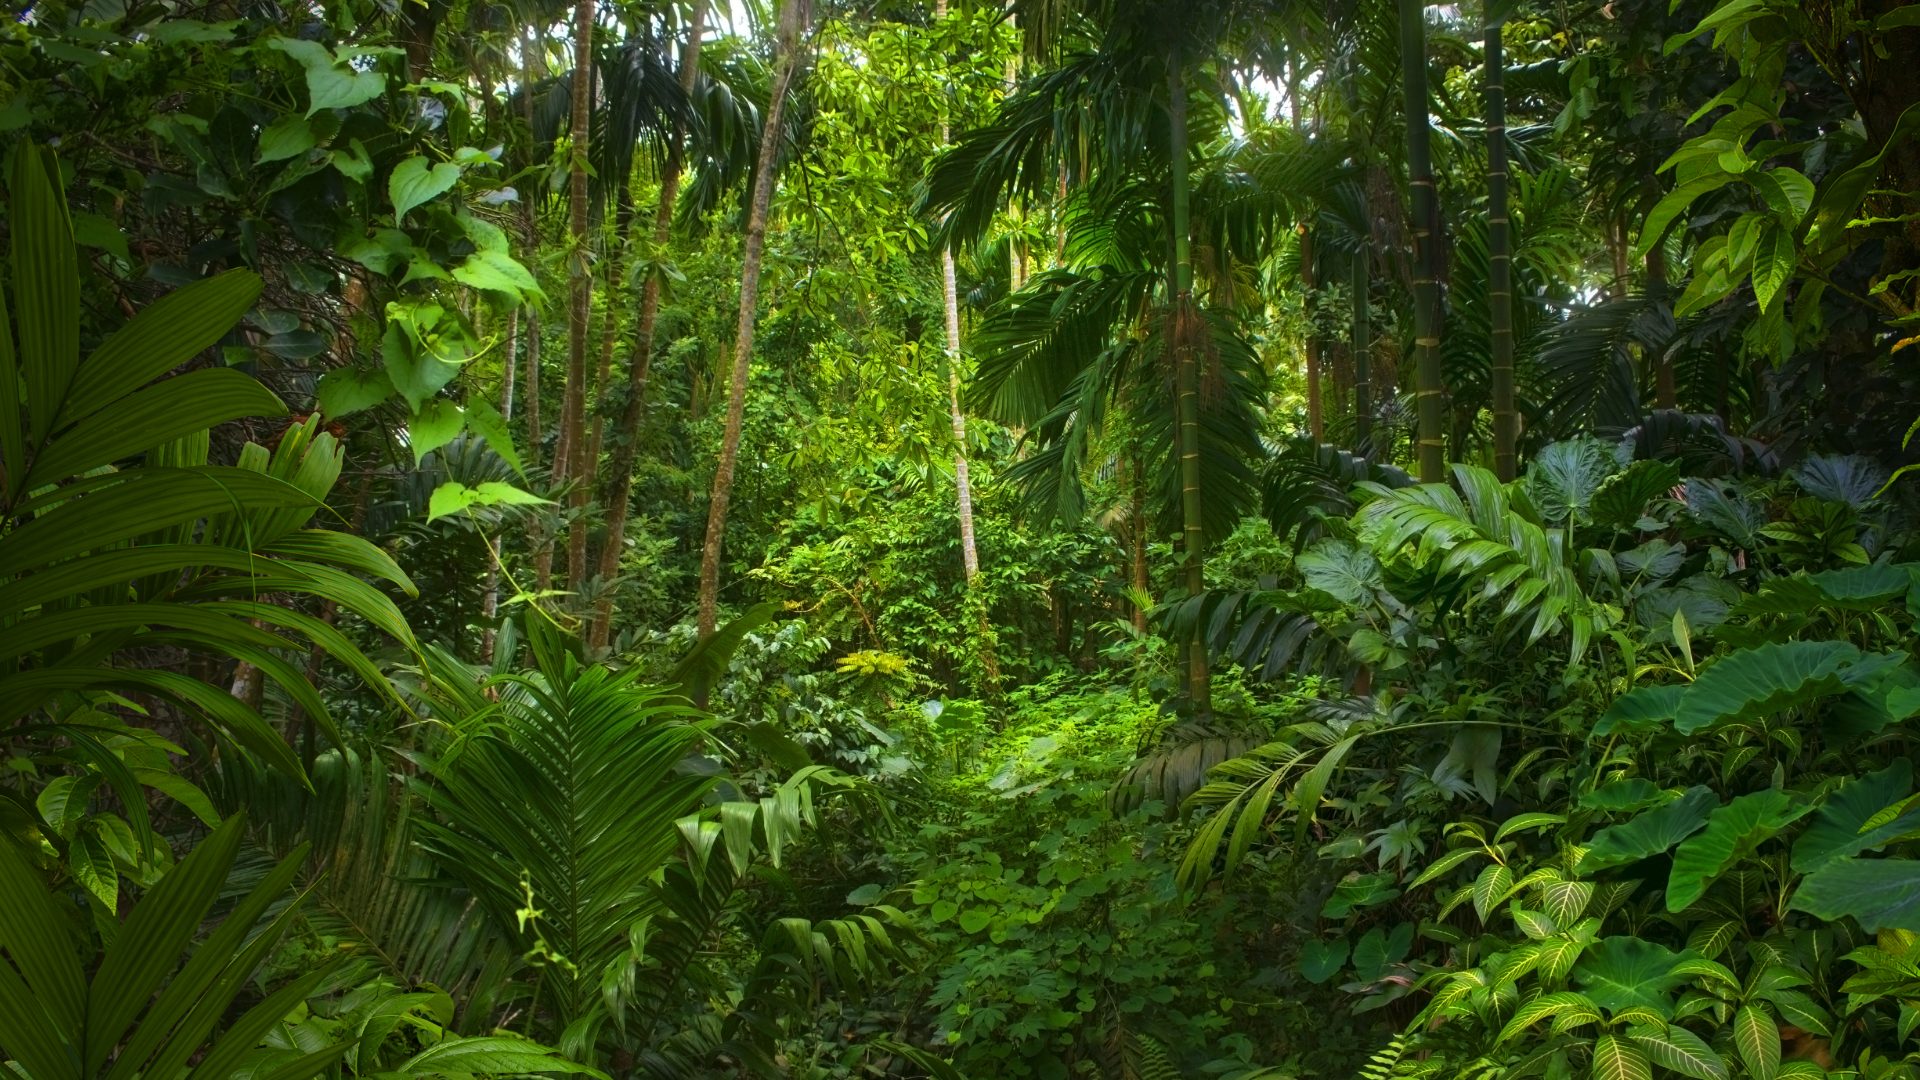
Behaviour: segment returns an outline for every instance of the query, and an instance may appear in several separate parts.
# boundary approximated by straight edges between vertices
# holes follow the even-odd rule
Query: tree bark
[[[810,0],[785,0],[780,9],[778,40],[779,70],[769,97],[745,235],[740,304],[722,446],[712,488],[706,533],[703,544],[697,610],[698,640],[710,639],[716,629],[721,554],[736,465],[757,320],[757,308],[768,218],[774,185],[782,121],[788,94],[801,66],[801,39],[809,18]]]
[[[609,643],[616,600],[610,587],[619,567],[630,510],[634,468],[647,409],[646,398],[661,295],[660,275],[651,268],[642,287],[634,347],[628,370],[627,393],[616,430],[606,490],[600,499],[606,513],[606,530],[596,573],[602,586],[587,639],[590,647],[603,648]],[[672,218],[684,166],[686,132],[681,124],[674,125],[662,171],[652,234],[655,258],[661,257],[671,237]],[[681,60],[679,79],[682,90],[690,94],[696,84],[706,8],[703,1],[694,7]]]
[[[1439,243],[1435,186],[1431,164],[1424,0],[1401,0],[1399,13],[1403,92],[1412,220],[1417,454],[1419,478],[1424,483],[1444,480],[1446,461],[1444,426],[1445,393],[1440,354]]]
[[[509,311],[504,337],[504,349],[499,409],[503,423],[510,422],[513,413],[518,351],[519,305]],[[483,663],[491,664],[494,654],[497,630],[494,624],[498,610],[499,581],[500,567],[496,558],[489,563],[482,605],[483,629],[480,658]]]
[[[1322,342],[1315,317],[1317,304],[1314,264],[1315,251],[1311,231],[1302,224],[1299,232],[1301,271],[1301,282],[1307,293],[1307,311],[1309,319],[1304,348],[1307,418],[1309,433],[1316,444],[1323,442],[1325,438],[1321,380]]]
[[[593,79],[593,41],[596,6],[594,0],[578,0],[574,16],[574,68],[572,82],[569,189],[570,203],[568,367],[564,398],[561,440],[565,449],[555,462],[572,486],[566,503],[572,512],[567,545],[567,583],[578,589],[586,580],[587,508],[592,463],[588,461],[585,422],[592,287],[592,270],[589,250],[588,143],[590,136],[590,91]]]
[[[1355,445],[1359,452],[1372,456],[1372,391],[1370,289],[1370,241],[1363,238],[1353,260],[1352,273],[1352,331],[1351,356],[1354,399]]]
[[[1657,409],[1674,410],[1678,408],[1676,379],[1671,350],[1662,348],[1652,356],[1655,379],[1655,402]],[[1668,278],[1665,252],[1661,244],[1655,244],[1646,254],[1644,262],[1647,295],[1666,301],[1668,292]]]
[[[1201,489],[1199,371],[1194,339],[1202,332],[1193,297],[1190,234],[1190,202],[1188,170],[1187,100],[1183,66],[1177,54],[1168,68],[1171,202],[1173,261],[1170,276],[1177,401],[1177,422],[1183,532],[1184,584],[1190,597],[1204,593],[1204,521]],[[1187,690],[1195,717],[1210,714],[1210,671],[1202,629],[1196,624],[1187,643]]]
[[[1486,28],[1484,55],[1487,79],[1485,89],[1488,136],[1488,226],[1490,260],[1489,283],[1491,342],[1491,386],[1495,471],[1501,481],[1510,482],[1516,477],[1518,420],[1516,402],[1512,314],[1511,247],[1508,196],[1502,24],[1496,23]]]
[[[628,179],[622,178],[616,197],[615,221],[607,260],[605,310],[593,391],[596,402],[593,412],[592,431],[588,445],[588,466],[596,472],[602,448],[613,361],[618,346],[625,254],[629,242],[634,212]]]

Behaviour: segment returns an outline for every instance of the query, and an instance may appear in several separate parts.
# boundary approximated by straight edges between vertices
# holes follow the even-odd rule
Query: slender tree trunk
[[[509,311],[505,330],[501,393],[499,409],[503,422],[510,422],[513,413],[517,358],[517,340],[520,312],[519,305]],[[483,663],[490,664],[493,658],[496,638],[495,620],[498,612],[499,566],[497,560],[490,560],[487,573],[482,605],[483,630],[480,656]]]
[[[1190,238],[1190,201],[1188,171],[1187,101],[1183,65],[1176,54],[1168,74],[1171,181],[1170,220],[1174,255],[1171,276],[1173,342],[1175,353],[1178,445],[1183,526],[1184,584],[1190,597],[1204,592],[1204,522],[1201,490],[1199,368],[1194,339],[1202,332],[1193,296]],[[1210,671],[1202,629],[1197,624],[1187,644],[1188,693],[1196,717],[1210,713]]]
[[[621,320],[621,300],[624,294],[625,256],[635,215],[628,180],[622,180],[616,198],[615,222],[607,261],[605,309],[595,380],[593,388],[596,405],[593,411],[592,428],[587,457],[589,468],[596,471],[602,449],[614,356],[617,350]]]
[[[544,440],[541,387],[542,323],[539,308],[530,306],[527,313],[527,337],[523,396],[527,431],[527,462],[530,468],[538,467],[543,456]],[[522,116],[530,141],[534,130],[533,87],[536,76],[536,58],[545,55],[542,31],[536,27],[529,30],[523,52]],[[543,593],[552,586],[553,538],[539,525],[528,531],[532,553],[535,591]],[[532,199],[521,199],[520,203],[523,246],[530,252],[536,250],[539,240]],[[557,454],[550,464],[550,480],[558,483],[564,476],[563,460]]]
[[[1301,269],[1301,282],[1307,293],[1308,314],[1309,319],[1304,348],[1307,418],[1310,435],[1316,444],[1323,442],[1325,437],[1321,379],[1322,355],[1323,344],[1315,317],[1317,306],[1316,281],[1314,267],[1315,249],[1311,231],[1302,224],[1299,234]]]
[[[711,637],[716,629],[721,554],[737,459],[757,318],[757,304],[769,211],[775,183],[776,162],[786,100],[802,62],[802,36],[809,19],[810,0],[785,0],[780,9],[778,40],[779,71],[769,97],[745,235],[740,304],[722,446],[711,495],[706,533],[703,545],[697,609],[697,630],[700,641]]]
[[[1507,482],[1516,478],[1518,417],[1515,397],[1514,338],[1512,321],[1511,246],[1509,222],[1502,25],[1496,22],[1486,28],[1484,55],[1487,79],[1485,89],[1488,136],[1488,174],[1489,286],[1491,338],[1491,386],[1495,471],[1500,480]]]
[[[570,587],[578,589],[587,579],[587,513],[592,463],[588,460],[585,426],[592,288],[588,186],[588,143],[590,135],[590,91],[594,77],[593,44],[596,0],[581,0],[575,7],[570,160],[569,285],[568,368],[563,406],[562,439],[565,450],[556,462],[572,485],[567,502],[572,514],[567,543],[567,580]]]
[[[1424,483],[1444,480],[1446,460],[1444,424],[1445,393],[1440,354],[1439,242],[1436,192],[1431,164],[1424,0],[1400,0],[1400,24],[1402,75],[1412,213],[1417,451],[1419,478]]]
[[[1352,263],[1352,331],[1351,356],[1354,399],[1355,443],[1358,450],[1372,456],[1372,393],[1370,286],[1371,242],[1364,237]]]
[[[1146,506],[1147,493],[1144,463],[1137,451],[1131,458],[1129,464],[1131,496],[1130,518],[1131,580],[1136,596],[1132,614],[1132,624],[1137,632],[1144,634],[1148,627],[1148,598],[1151,586],[1148,563],[1148,518]]]
[[[599,649],[609,644],[615,597],[609,586],[618,571],[630,510],[634,468],[647,409],[646,400],[661,295],[660,274],[652,267],[643,285],[636,329],[636,339],[628,371],[627,393],[616,430],[607,488],[600,500],[606,511],[606,532],[597,570],[602,586],[589,634],[589,645]],[[671,135],[660,179],[660,193],[653,224],[653,259],[662,257],[671,238],[671,222],[684,167],[686,131],[677,123]],[[679,77],[682,90],[690,95],[696,83],[707,4],[703,2],[695,5],[682,55]]]
[[[993,648],[991,630],[983,598],[977,592],[979,561],[976,544],[972,491],[967,453],[965,414],[961,406],[961,336],[955,263],[950,247],[943,247],[941,253],[948,395],[954,459],[957,512],[968,601],[977,611],[980,635],[979,647],[982,666],[991,684],[999,683],[999,669]],[[945,20],[948,8],[946,0],[936,0],[936,19]],[[941,138],[943,147],[949,139],[949,122],[943,112],[941,124]]]
[[[1657,408],[1665,410],[1678,410],[1677,385],[1671,350],[1662,349],[1652,355],[1655,379],[1655,403]],[[1665,251],[1661,245],[1655,244],[1645,255],[1646,290],[1648,295],[1662,301],[1668,300],[1668,277]]]

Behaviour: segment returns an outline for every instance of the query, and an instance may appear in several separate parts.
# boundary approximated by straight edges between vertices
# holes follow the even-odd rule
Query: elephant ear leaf
[[[1804,879],[1789,906],[1829,922],[1852,916],[1870,934],[1887,928],[1920,931],[1920,860],[1851,858],[1834,861]]]
[[[1801,874],[1811,874],[1836,861],[1881,848],[1896,838],[1920,829],[1920,809],[1900,809],[1912,789],[1912,765],[1902,758],[1883,769],[1842,786],[1829,797],[1792,849],[1792,869]]]
[[[1669,992],[1685,978],[1675,972],[1684,957],[1654,943],[1628,936],[1605,938],[1586,950],[1573,972],[1574,981],[1594,1004],[1613,1014],[1629,1009],[1646,1009],[1662,1016],[1670,1016],[1672,1011]]]
[[[1810,805],[1781,790],[1769,789],[1737,798],[1713,810],[1704,829],[1680,843],[1675,853],[1666,896],[1667,910],[1679,913],[1700,899],[1709,884],[1765,841],[1810,810]]]
[[[1666,851],[1704,827],[1717,800],[1712,791],[1704,786],[1696,786],[1674,801],[1643,813],[1626,822],[1601,830],[1594,837],[1577,867],[1584,874],[1632,862]]]
[[[1758,722],[1790,708],[1800,707],[1849,692],[1853,686],[1887,666],[1847,643],[1834,641],[1794,641],[1770,643],[1736,652],[1707,667],[1687,689],[1674,716],[1675,730],[1684,735],[1725,724]]]

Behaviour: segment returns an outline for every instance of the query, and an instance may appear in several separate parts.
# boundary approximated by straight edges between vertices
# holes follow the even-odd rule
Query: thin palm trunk
[[[1356,446],[1361,452],[1371,454],[1372,422],[1372,402],[1370,286],[1370,242],[1363,238],[1352,262],[1352,321],[1351,342]]]
[[[1131,580],[1135,594],[1132,616],[1132,623],[1137,633],[1145,634],[1148,627],[1149,592],[1151,585],[1148,562],[1148,518],[1146,506],[1147,493],[1144,465],[1137,451],[1129,461],[1129,474],[1131,493],[1129,541],[1131,561]]]
[[[613,360],[617,350],[621,320],[620,298],[624,290],[625,256],[635,215],[631,194],[626,181],[622,181],[617,198],[614,226],[607,263],[605,309],[593,393],[596,402],[587,459],[592,467],[597,467],[603,445],[606,416],[606,399],[610,391]]]
[[[1309,318],[1304,347],[1307,416],[1309,432],[1316,444],[1325,439],[1321,379],[1323,344],[1314,315],[1317,304],[1314,264],[1315,253],[1312,232],[1303,225],[1299,232],[1300,246],[1301,282],[1308,296],[1308,312]]]
[[[647,409],[646,400],[661,294],[660,274],[649,271],[642,288],[634,348],[628,370],[627,394],[617,426],[607,486],[600,501],[606,512],[606,531],[596,573],[602,585],[589,633],[589,645],[604,648],[610,640],[615,598],[610,585],[619,567],[630,510],[634,468]],[[684,166],[686,133],[683,125],[676,123],[670,135],[668,152],[662,165],[659,199],[653,223],[652,240],[655,258],[662,256],[671,237],[671,222]],[[690,95],[696,83],[707,4],[695,4],[682,54],[679,76],[682,91]]]
[[[1440,353],[1439,242],[1435,186],[1431,168],[1428,84],[1425,39],[1424,0],[1400,0],[1400,24],[1402,75],[1412,219],[1417,451],[1419,478],[1424,482],[1440,482],[1445,475],[1444,390]]]
[[[537,468],[543,456],[544,438],[541,391],[542,329],[539,308],[530,306],[527,317],[527,339],[523,396],[527,431],[527,464]],[[535,129],[532,88],[536,77],[536,58],[544,55],[543,31],[536,27],[529,29],[523,52],[522,116],[530,140]],[[544,593],[552,585],[553,539],[540,523],[528,531],[532,550],[535,591]],[[539,240],[532,200],[520,200],[522,241],[528,251],[536,250]],[[557,482],[563,477],[563,465],[557,454],[550,465],[550,481]]]
[[[1183,68],[1177,54],[1169,68],[1170,200],[1173,259],[1171,274],[1173,344],[1176,376],[1178,445],[1183,529],[1184,583],[1189,596],[1198,596],[1205,588],[1203,553],[1204,531],[1200,454],[1199,360],[1194,341],[1200,332],[1193,298],[1190,241],[1190,199],[1188,177],[1187,102]],[[1196,625],[1186,646],[1188,693],[1195,715],[1202,716],[1210,712],[1210,676],[1207,653],[1200,627]]]
[[[1671,350],[1661,349],[1653,354],[1655,381],[1655,402],[1657,409],[1674,410],[1678,408],[1676,379]],[[1668,299],[1668,287],[1666,257],[1663,247],[1656,243],[1645,255],[1646,293],[1660,302]]]
[[[980,634],[980,658],[990,682],[998,683],[998,666],[984,604],[976,589],[979,567],[967,446],[965,416],[961,406],[961,337],[955,264],[951,248],[943,247],[941,254],[949,413],[954,445],[953,449],[958,523],[964,572],[969,604],[977,609]],[[935,8],[936,19],[945,20],[948,8],[946,0],[937,0]],[[949,139],[948,119],[943,114],[941,124],[941,139],[943,146]]]
[[[504,350],[499,408],[503,421],[510,421],[513,413],[518,345],[517,337],[521,310],[516,306],[509,312],[504,335]],[[482,606],[483,631],[481,649],[481,662],[490,664],[493,658],[496,636],[495,620],[498,609],[499,577],[500,569],[496,559],[490,557]]]
[[[561,440],[566,452],[555,462],[571,485],[567,504],[572,512],[567,545],[567,582],[576,590],[586,580],[587,528],[586,513],[592,464],[588,461],[585,423],[592,288],[592,272],[589,255],[588,157],[590,90],[594,75],[592,50],[596,5],[594,0],[580,0],[575,9],[570,145],[570,213],[568,365],[564,399]]]
[[[1489,285],[1491,340],[1491,386],[1495,471],[1502,482],[1514,480],[1517,468],[1516,451],[1518,416],[1515,399],[1514,335],[1512,319],[1511,248],[1508,194],[1502,24],[1496,22],[1486,28],[1484,56],[1487,79],[1485,89],[1488,136],[1488,193]]]
[[[697,608],[697,630],[700,641],[711,637],[716,628],[721,554],[736,465],[757,320],[758,294],[783,115],[787,96],[801,66],[801,39],[811,0],[786,0],[780,11],[778,51],[780,68],[770,92],[744,241],[741,293],[723,440],[712,489],[706,533],[703,544]]]

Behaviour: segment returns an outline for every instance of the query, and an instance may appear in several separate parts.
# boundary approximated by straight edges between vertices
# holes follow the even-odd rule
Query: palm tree
[[[1504,482],[1512,481],[1516,474],[1516,444],[1518,421],[1515,393],[1511,268],[1512,256],[1509,224],[1503,44],[1501,37],[1504,24],[1489,4],[1485,37],[1484,59],[1488,146],[1488,198],[1489,294],[1491,314],[1492,396],[1495,473]]]
[[[661,295],[661,274],[649,271],[643,284],[625,398],[616,428],[613,455],[606,488],[600,499],[606,514],[606,530],[595,574],[601,585],[588,635],[589,647],[604,648],[609,640],[614,607],[612,582],[619,569],[630,508],[634,469],[646,407],[646,394]],[[685,164],[687,126],[684,120],[674,121],[660,172],[660,189],[651,235],[655,258],[664,252],[670,237],[673,214]],[[682,51],[678,74],[681,91],[690,98],[696,85],[707,1],[696,0],[688,25],[686,42]]]
[[[1402,81],[1405,119],[1413,249],[1414,332],[1417,418],[1417,461],[1421,482],[1443,481],[1447,455],[1444,434],[1445,392],[1440,349],[1441,309],[1439,282],[1441,260],[1438,210],[1431,159],[1424,0],[1399,0]]]
[[[574,13],[574,67],[571,84],[571,112],[569,176],[569,287],[568,362],[560,440],[563,452],[556,455],[556,478],[573,482],[568,501],[572,516],[568,532],[567,571],[569,584],[576,589],[586,581],[587,531],[586,513],[591,463],[588,459],[585,427],[592,278],[589,250],[589,148],[594,29],[597,6],[594,0],[578,0]]]
[[[967,134],[935,164],[928,181],[927,205],[944,212],[947,236],[963,243],[980,243],[998,210],[1017,194],[1038,202],[1061,190],[1063,267],[1036,275],[990,315],[975,339],[981,358],[973,399],[997,418],[1024,427],[1038,449],[1010,472],[1056,508],[1078,511],[1078,474],[1100,426],[1128,414],[1165,457],[1168,499],[1182,537],[1182,583],[1188,593],[1203,592],[1206,538],[1221,535],[1252,498],[1246,456],[1259,453],[1251,419],[1252,355],[1224,310],[1209,310],[1196,300],[1193,240],[1197,230],[1265,243],[1275,232],[1271,214],[1238,231],[1197,211],[1190,146],[1195,117],[1190,82],[1210,84],[1201,108],[1209,131],[1224,128],[1218,45],[1245,6],[1227,2],[1118,4],[1089,0],[1069,11],[1062,5],[1020,9],[1029,49],[1054,52],[1062,62],[1006,100],[988,125]],[[1187,696],[1196,712],[1208,710],[1209,674],[1206,652],[1195,635],[1185,640]],[[1149,361],[1157,356],[1169,367],[1174,399],[1168,403]],[[1206,211],[1228,216],[1247,207],[1220,196]],[[1102,28],[1091,42],[1071,37],[1075,25]],[[1216,261],[1247,252],[1215,251]]]
[[[703,543],[697,607],[697,632],[702,641],[712,636],[717,626],[720,562],[738,452],[758,313],[758,296],[768,219],[776,177],[782,118],[789,93],[804,64],[802,39],[811,21],[811,0],[785,0],[780,9],[776,57],[778,70],[769,95],[746,226],[740,304],[722,445],[711,492],[706,533]]]

